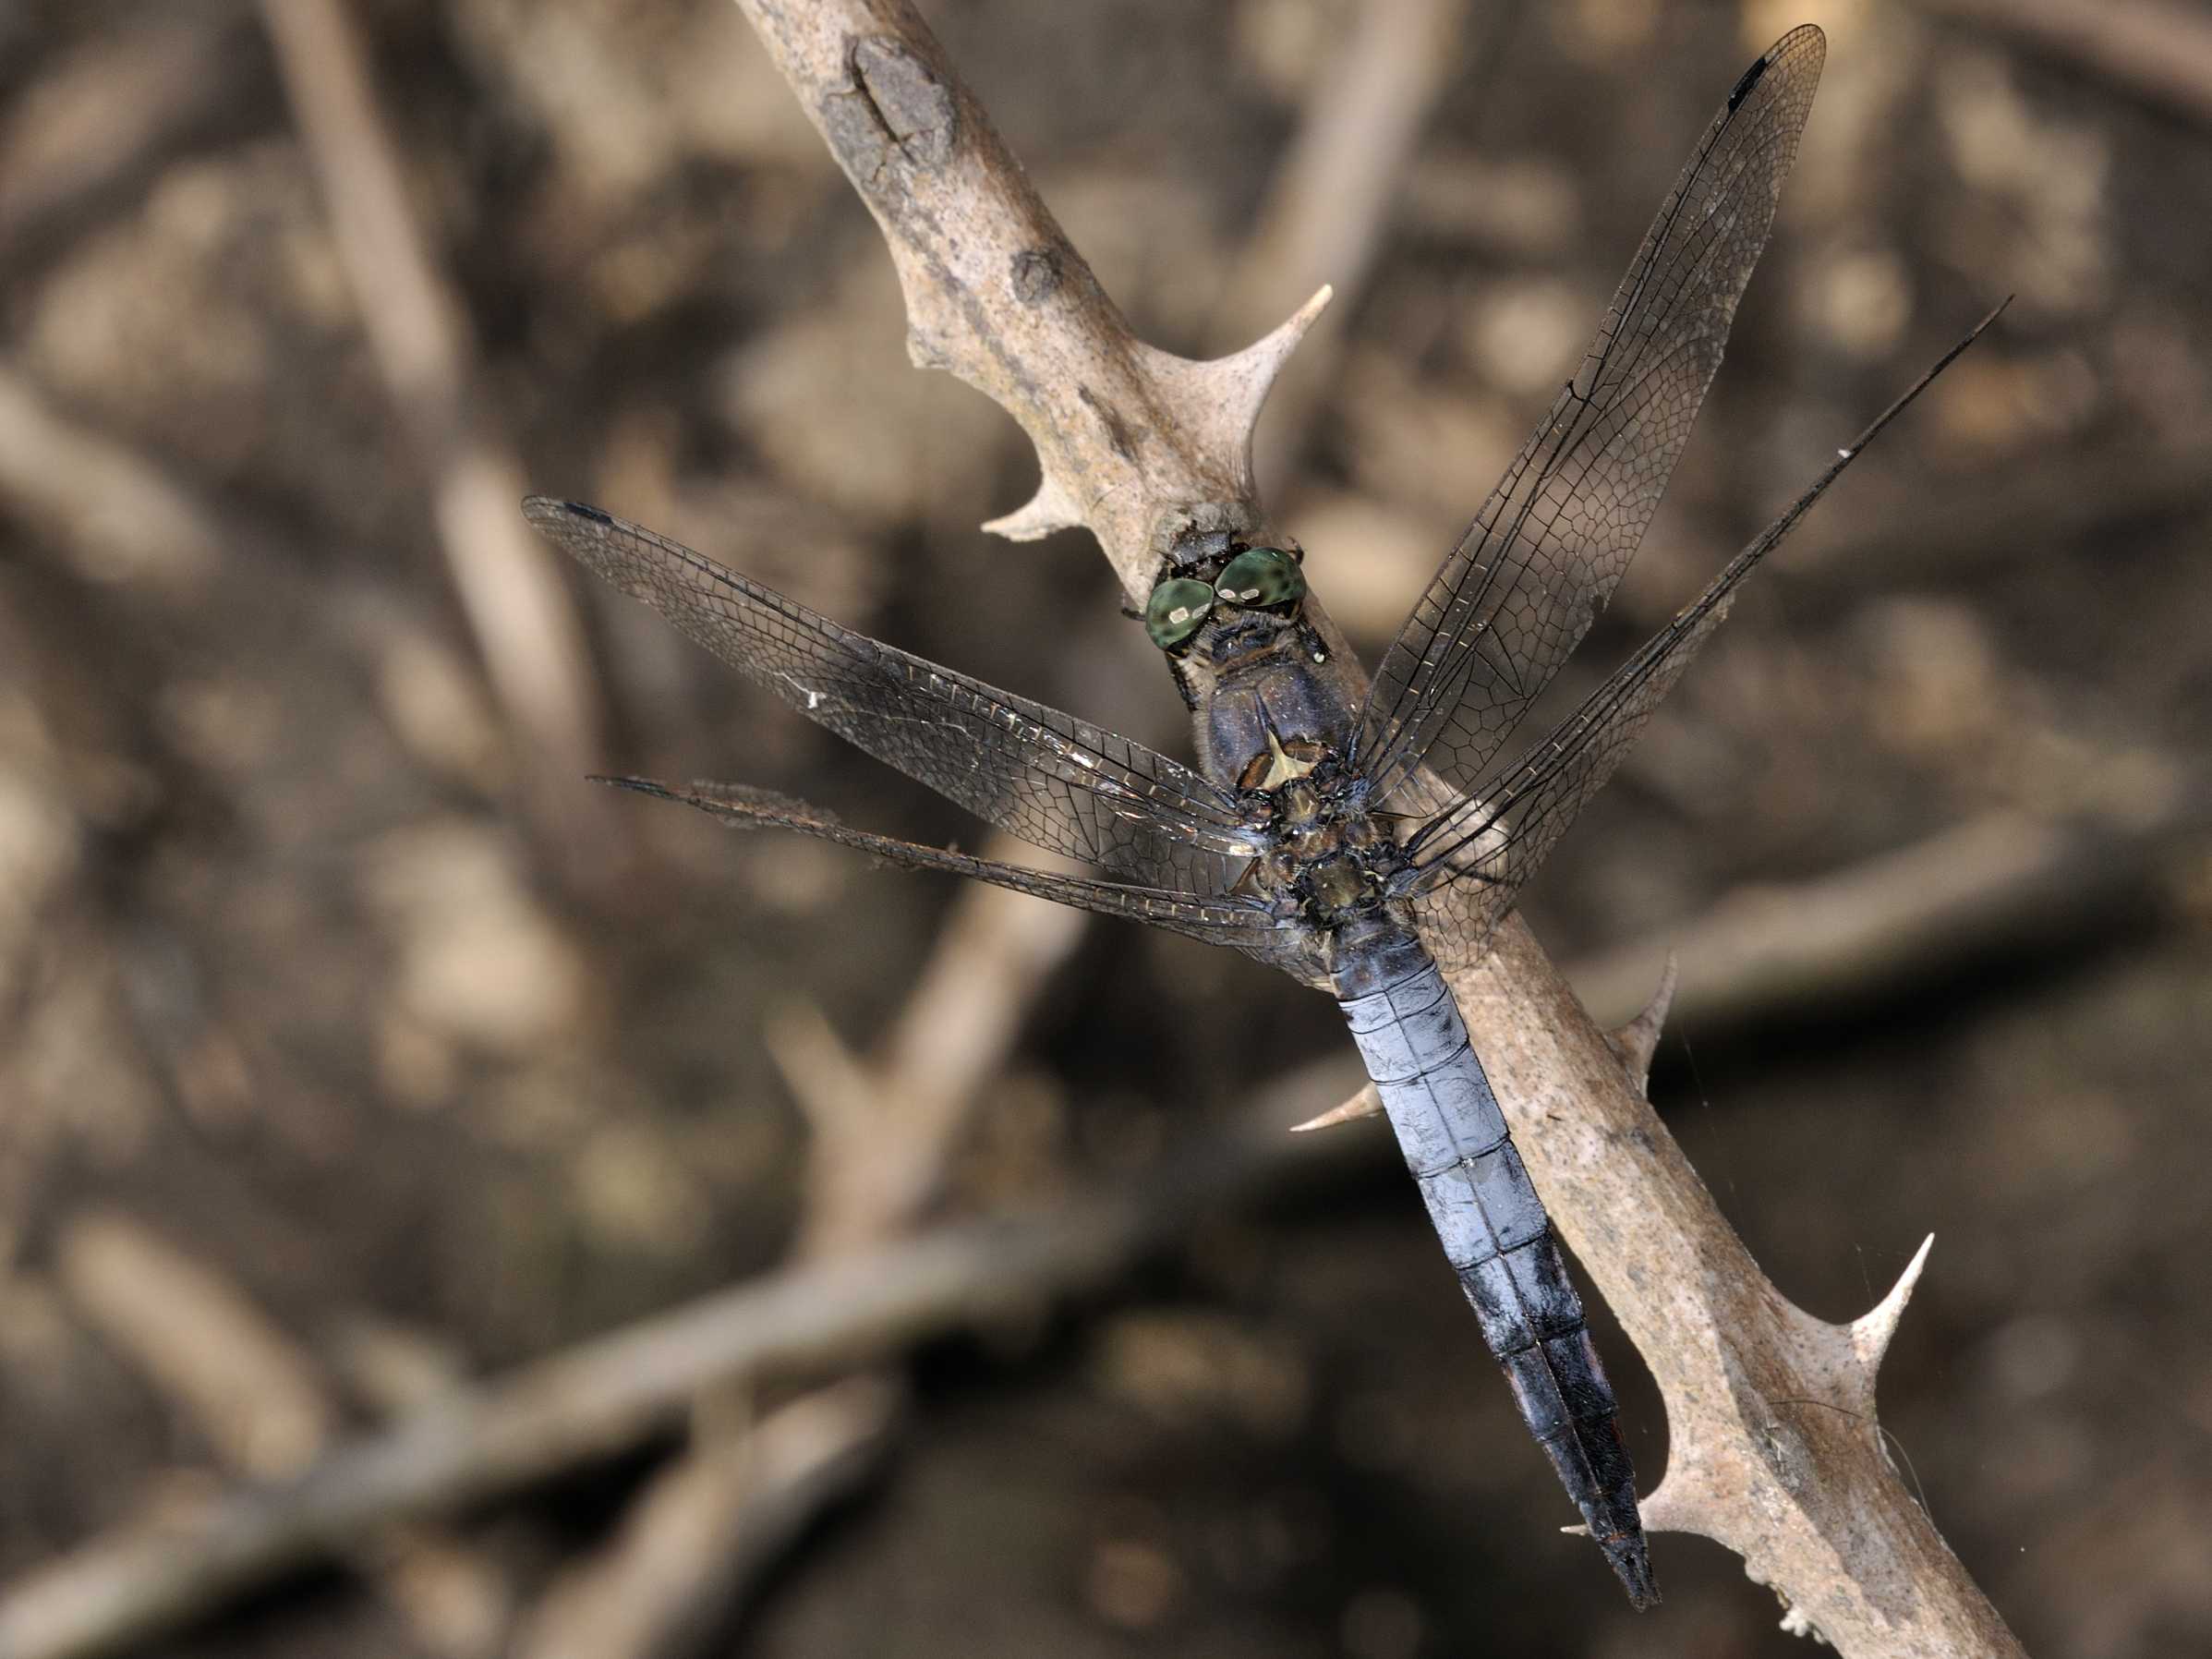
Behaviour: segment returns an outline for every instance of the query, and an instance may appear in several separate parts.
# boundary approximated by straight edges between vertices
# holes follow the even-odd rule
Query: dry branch
[[[2206,831],[2206,802],[2178,792],[2124,818],[2041,819],[2004,811],[1963,824],[1907,847],[1796,884],[1747,887],[1724,895],[1692,923],[1574,963],[1572,977],[1585,1001],[1602,1012],[1629,1008],[1662,957],[1678,957],[1684,973],[1673,1017],[1704,1031],[1857,1004],[2003,951],[2051,951],[2148,906],[2175,848]]]
[[[825,1507],[840,1499],[871,1471],[901,1403],[896,1387],[864,1375],[843,1380],[780,1408],[761,1423],[726,1430],[694,1430],[698,1445],[636,1499],[610,1545],[559,1580],[514,1645],[514,1659],[641,1659],[696,1648],[698,1636],[724,1611],[738,1584],[771,1558]]]
[[[1307,92],[1298,128],[1271,180],[1261,211],[1227,283],[1213,328],[1215,340],[1249,338],[1324,284],[1339,296],[1338,311],[1351,310],[1370,280],[1394,219],[1403,180],[1435,105],[1461,62],[1460,42],[1470,9],[1466,0],[1376,0],[1357,9],[1346,40]],[[1301,454],[1342,356],[1344,321],[1339,316],[1334,328],[1324,322],[1277,378],[1265,432],[1256,435],[1258,479],[1270,489],[1281,482]],[[1521,0],[1497,0],[1496,11]]]
[[[989,527],[1020,540],[1082,524],[1096,533],[1132,602],[1148,593],[1160,551],[1179,527],[1200,518],[1261,532],[1251,478],[1251,429],[1276,371],[1327,298],[1324,290],[1265,339],[1232,357],[1198,364],[1139,342],[919,19],[904,5],[740,0],[743,8],[885,234],[907,301],[909,355],[918,367],[943,368],[993,398],[1020,423],[1038,451],[1044,479],[1030,503]]]
[[[1944,830],[1919,842],[1796,883],[1747,885],[1724,894],[1697,918],[1572,963],[1565,974],[1582,1001],[1604,1017],[1623,1013],[1646,995],[1645,1007],[1612,1034],[1612,1042],[1640,1089],[1666,1021],[1710,1032],[1868,1006],[1972,963],[2012,952],[2042,951],[2052,961],[2082,940],[2155,910],[2177,859],[2212,827],[2212,804],[2173,772],[2120,810],[2066,819],[1999,812]],[[1296,1129],[1308,1132],[1381,1114],[1380,1100],[1371,1084]]]
[[[245,1490],[162,1528],[105,1536],[14,1584],[0,1601],[0,1659],[92,1659],[172,1629],[287,1570],[342,1550],[387,1526],[492,1497],[633,1446],[679,1419],[701,1394],[784,1378],[831,1374],[873,1362],[936,1333],[1029,1315],[1055,1296],[1113,1282],[1155,1241],[1252,1196],[1317,1158],[1317,1143],[1287,1135],[1283,1127],[1348,1087],[1350,1063],[1317,1066],[1283,1081],[1227,1132],[1146,1178],[1032,1217],[956,1226],[859,1254],[794,1266],[567,1350],[501,1382],[459,1391],[418,1411],[392,1430],[337,1450],[290,1485]]]
[[[769,1023],[770,1051],[808,1120],[810,1138],[799,1253],[826,1255],[881,1239],[915,1223],[937,1199],[952,1164],[966,1144],[975,1108],[989,1079],[1001,1070],[1030,1003],[1082,938],[1085,919],[1077,913],[1023,902],[1021,896],[974,884],[953,907],[917,983],[882,1040],[866,1058],[851,1053],[811,1004],[799,1006]]]
[[[1926,10],[1989,30],[2070,67],[2090,74],[2131,95],[2162,106],[2199,125],[2212,125],[2212,23],[2200,9],[2153,0],[1919,0]]]
[[[1650,1366],[1667,1401],[1672,1460],[1650,1517],[1652,1525],[1703,1532],[1735,1549],[1807,1625],[1848,1655],[2012,1653],[2018,1645],[1895,1477],[1873,1424],[1874,1333],[1817,1321],[1792,1306],[1758,1269],[1596,1027],[1523,926],[1509,920],[1486,963],[1453,979],[1463,1011],[1554,1218]],[[999,402],[1036,444],[1045,481],[1029,507],[990,527],[1020,538],[1082,522],[1094,531],[1133,600],[1145,591],[1174,531],[1193,522],[1265,530],[1251,474],[1251,431],[1265,388],[1312,315],[1311,306],[1241,357],[1200,366],[1136,342],[911,6],[899,0],[738,0],[884,232],[906,296],[913,360],[950,371]]]
[[[187,596],[201,587],[230,549],[228,527],[198,493],[129,447],[58,412],[12,362],[0,359],[0,498],[62,545],[78,574],[95,582],[140,583]]]
[[[804,1247],[818,1248],[879,1225],[886,1213],[913,1217],[934,1194],[985,1081],[1001,1070],[1028,1008],[1091,923],[1083,914],[1033,903],[999,889],[974,882],[963,886],[902,1011],[867,1058],[848,1054],[825,1024],[804,1017],[784,1023],[777,1056],[817,1136],[841,1135],[855,1144],[850,1156],[811,1156]],[[1210,331],[1223,344],[1251,336],[1328,281],[1353,304],[1372,274],[1390,222],[1396,188],[1436,101],[1457,66],[1455,35],[1468,10],[1466,0],[1379,0],[1349,19],[1347,39],[1306,97],[1297,131],[1227,280]],[[1276,463],[1300,451],[1341,345],[1325,324],[1311,332],[1272,391],[1267,437]],[[1035,859],[1035,851],[995,831],[985,855],[1015,862]]]
[[[579,840],[607,845],[614,832],[603,805],[574,784],[598,762],[603,716],[574,603],[514,507],[526,489],[523,468],[477,391],[475,350],[461,303],[436,266],[410,207],[399,158],[379,115],[359,36],[341,0],[263,0],[263,18],[304,143],[320,183],[340,255],[390,397],[431,482],[434,515],[453,585],[497,696],[538,762],[538,808],[550,789],[561,788],[559,814],[540,810],[550,839],[580,854]],[[589,859],[572,859],[571,875],[592,868]]]
[[[296,1475],[327,1451],[338,1430],[341,1413],[317,1366],[227,1278],[125,1216],[95,1211],[75,1217],[63,1229],[55,1249],[59,1278],[77,1305],[114,1348],[163,1392],[208,1441],[232,1472],[260,1479]],[[449,1659],[477,1659],[498,1649],[508,1603],[503,1574],[456,1539],[421,1525],[377,1529],[356,1554],[359,1564],[426,1652]]]
[[[56,1245],[57,1276],[76,1305],[117,1353],[125,1357],[206,1439],[223,1462],[248,1478],[271,1479],[296,1473],[324,1449],[337,1429],[338,1413],[311,1362],[227,1278],[119,1212],[79,1213],[62,1228]]]
[[[850,1052],[809,1004],[771,1023],[771,1048],[811,1127],[799,1258],[834,1255],[895,1238],[928,1211],[963,1144],[987,1080],[1002,1068],[1028,1007],[1081,938],[1089,918],[975,883],[962,890],[903,1010],[868,1057]],[[1466,0],[1384,0],[1360,12],[1345,54],[1311,95],[1300,130],[1228,287],[1214,330],[1239,336],[1263,329],[1287,285],[1289,307],[1319,285],[1326,260],[1363,283],[1380,243],[1396,178],[1454,61],[1448,48]],[[683,1619],[678,1602],[727,1603],[734,1589],[718,1566],[757,1556],[757,1532],[775,1532],[809,1497],[827,1502],[843,1489],[800,1458],[761,1470],[744,1491],[715,1483],[742,1451],[709,1442],[695,1445],[636,1501],[640,1514],[711,1515],[732,1547],[717,1552],[671,1546],[646,1521],[626,1529],[623,1543],[554,1592],[540,1622],[547,1632],[593,1627],[592,1650],[611,1659],[651,1651],[656,1629]],[[1275,435],[1307,426],[1329,365],[1310,352],[1296,364],[1297,412],[1287,423],[1278,406]],[[840,1390],[826,1389],[784,1410],[836,1422]],[[525,1648],[531,1659],[567,1651],[568,1636],[550,1635]],[[989,855],[1018,859],[1033,854],[996,833]],[[864,1447],[883,1441],[861,1423],[847,1436]],[[859,1462],[853,1448],[840,1446],[832,1466],[844,1471]],[[689,1563],[689,1572],[671,1573],[669,1560]],[[1348,216],[1346,203],[1372,204]]]

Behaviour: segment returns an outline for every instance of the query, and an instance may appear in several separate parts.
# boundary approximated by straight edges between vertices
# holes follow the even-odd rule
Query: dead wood
[[[514,1645],[515,1659],[631,1659],[692,1650],[746,1580],[789,1544],[823,1508],[845,1496],[874,1470],[901,1402],[900,1388],[875,1376],[847,1377],[779,1408],[758,1423],[694,1426],[694,1448],[649,1483],[608,1545],[558,1579]]]

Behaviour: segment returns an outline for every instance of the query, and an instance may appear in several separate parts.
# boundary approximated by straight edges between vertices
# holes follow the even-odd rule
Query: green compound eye
[[[1273,548],[1252,548],[1233,558],[1215,579],[1215,593],[1220,599],[1250,609],[1266,609],[1295,602],[1304,597],[1307,588],[1299,564],[1284,551]]]
[[[1149,637],[1157,648],[1170,651],[1188,641],[1203,625],[1215,603],[1215,589],[1204,583],[1185,576],[1164,581],[1156,587],[1146,607],[1145,624]]]

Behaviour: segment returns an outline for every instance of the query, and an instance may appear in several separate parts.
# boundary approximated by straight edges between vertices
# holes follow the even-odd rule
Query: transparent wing
[[[902,866],[957,874],[1091,912],[1136,921],[1203,941],[1236,949],[1275,965],[1290,966],[1297,957],[1304,929],[1276,918],[1259,902],[1130,885],[1015,866],[848,828],[827,812],[785,796],[739,784],[698,781],[682,789],[638,778],[602,778],[598,781],[698,808],[734,827],[786,829],[851,847]]]
[[[1538,744],[1491,791],[1469,797],[1420,827],[1406,843],[1411,868],[1407,883],[1425,944],[1446,968],[1471,963],[1483,951],[1490,934],[1588,801],[1606,781],[1640,733],[1645,721],[1725,615],[1732,593],[1874,438],[2002,313],[2000,304],[1875,419],[1787,509],[1731,561],[1705,590]]]
[[[1719,364],[1735,312],[1768,236],[1780,190],[1792,166],[1825,58],[1824,35],[1809,24],[1787,33],[1739,79],[1662,205],[1581,366],[1438,572],[1375,674],[1362,713],[1359,755],[1384,801],[1424,762],[1454,788],[1469,789],[1605,605],[1649,525]]]
[[[1038,703],[1001,691],[852,631],[669,539],[580,503],[532,497],[523,510],[538,530],[604,578],[659,611],[686,635],[829,730],[1033,845],[1094,864],[1140,882],[1204,892],[1227,890],[1258,845],[1231,798],[1197,773],[1143,746]]]

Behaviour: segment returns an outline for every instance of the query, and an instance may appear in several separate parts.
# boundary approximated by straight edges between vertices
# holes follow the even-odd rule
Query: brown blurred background
[[[247,1476],[282,1476],[462,1376],[487,1376],[838,1241],[835,1189],[877,1192],[874,1117],[936,1101],[901,1223],[994,1210],[1170,1166],[1270,1079],[1349,1049],[1311,992],[1191,943],[968,905],[946,884],[593,791],[586,769],[734,777],[819,799],[870,829],[978,845],[976,825],[746,687],[646,612],[503,536],[522,486],[603,502],[905,648],[1187,753],[1175,694],[1085,536],[1013,546],[974,527],[1027,497],[1035,466],[1010,421],[964,386],[907,367],[896,287],[877,234],[728,0],[385,0],[355,5],[373,125],[304,141],[292,103],[332,48],[303,32],[280,54],[250,6],[30,3],[0,18],[0,1581]],[[1585,684],[1676,607],[1930,357],[2008,291],[2013,310],[1850,475],[1757,583],[1526,906],[1602,1019],[1624,1018],[1681,943],[1683,1008],[1662,1044],[1653,1099],[1780,1288],[1831,1319],[1869,1307],[1931,1229],[1936,1252],[1882,1378],[1883,1423],[1938,1524],[2033,1652],[2111,1658],[2212,1650],[2212,1219],[2204,1172],[2212,1041],[2212,872],[2197,814],[2212,691],[2212,8],[1505,0],[925,0],[929,20],[1140,333],[1191,356],[1241,344],[1327,279],[1341,294],[1262,442],[1275,505],[1334,611],[1372,654],[1571,368],[1677,165],[1744,65],[1793,22],[1829,29],[1830,65],[1775,234],[1665,511],[1575,670]],[[1100,1296],[928,1343],[895,1366],[908,1404],[835,1501],[802,1501],[774,1543],[706,1551],[637,1634],[586,1640],[657,1494],[786,1396],[704,1401],[695,1423],[274,1586],[138,1652],[218,1654],[1789,1654],[1774,1599],[1704,1541],[1661,1537],[1662,1612],[1630,1615],[1518,1427],[1412,1197],[1370,1125],[1293,1194],[1211,1215]],[[462,330],[412,307],[408,252],[348,162],[396,154],[405,218]],[[1659,1402],[1612,1326],[1600,1332],[1647,1487],[1665,1465]],[[1384,165],[1386,188],[1334,184],[1313,150]]]

